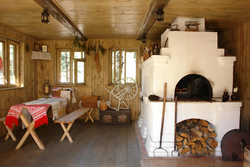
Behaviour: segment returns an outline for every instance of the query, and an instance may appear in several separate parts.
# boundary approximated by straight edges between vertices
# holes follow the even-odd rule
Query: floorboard
[[[35,130],[40,139],[43,143],[45,147],[45,150],[40,150],[30,135],[21,148],[18,150],[14,149],[21,139],[26,130],[15,130],[14,133],[17,139],[17,143],[10,139],[5,142],[3,135],[0,139],[0,167],[14,166],[17,167],[21,166],[52,167],[58,166],[63,167],[97,167],[106,166],[110,167],[115,166],[133,167],[129,164],[135,164],[134,167],[138,167],[140,166],[140,156],[138,156],[138,148],[139,148],[135,132],[134,126],[113,126],[99,125],[97,120],[95,123],[89,122],[86,123],[82,120],[76,120],[69,132],[73,140],[73,144],[68,141],[67,136],[62,142],[60,139],[64,133],[60,125],[51,122],[47,125],[43,125]]]
[[[30,135],[21,148],[17,151],[15,148],[27,129],[21,130],[15,130],[14,133],[17,139],[16,143],[10,139],[6,141],[4,140],[5,136],[0,137],[0,167],[18,167],[22,166],[29,167],[53,167],[57,166],[64,167],[140,167],[242,167],[243,163],[241,162],[235,162],[223,161],[219,158],[213,159],[191,158],[156,158],[144,157],[140,148],[142,148],[142,143],[139,143],[139,137],[134,125],[128,126],[115,126],[99,125],[97,120],[95,123],[89,122],[85,123],[83,120],[76,120],[69,132],[74,142],[70,143],[66,137],[63,141],[59,141],[64,132],[59,124],[56,124],[51,122],[47,125],[43,125],[35,130],[37,134],[45,146],[45,150],[40,150]]]

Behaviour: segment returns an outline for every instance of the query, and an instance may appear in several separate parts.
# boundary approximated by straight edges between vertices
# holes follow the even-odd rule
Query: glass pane
[[[115,70],[114,57],[114,51],[112,51],[112,83],[114,83],[114,74]]]
[[[121,54],[121,79],[124,78],[125,78],[125,51],[122,51]]]
[[[77,64],[77,83],[84,83],[84,62],[82,62],[78,61]]]
[[[82,52],[82,55],[84,59],[85,57],[85,52]]]
[[[130,77],[135,80],[136,80],[136,52],[126,52],[126,77]]]
[[[120,68],[120,51],[116,51],[116,67],[115,72],[116,70],[115,82],[119,82],[120,78],[119,76]]]
[[[10,45],[10,84],[15,84],[16,83],[15,80],[15,46],[14,45]]]
[[[4,59],[3,54],[4,50],[3,49],[4,45],[3,42],[0,42],[0,85],[4,84]]]
[[[74,59],[81,59],[81,52],[74,52]]]
[[[61,74],[60,82],[67,83],[71,82],[70,81],[70,52],[61,52],[61,63],[60,76]]]

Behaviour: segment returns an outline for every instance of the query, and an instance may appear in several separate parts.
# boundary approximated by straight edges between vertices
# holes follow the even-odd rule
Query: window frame
[[[113,83],[112,76],[113,78],[112,71],[112,65],[113,67],[112,60],[112,52],[114,52],[116,54],[117,51],[121,52],[119,53],[120,57],[121,57],[122,54],[121,54],[124,50],[124,72],[125,78],[127,77],[126,74],[127,70],[126,69],[126,53],[129,52],[135,52],[136,54],[136,64],[138,61],[138,56],[139,52],[138,48],[112,48],[111,50],[110,48],[109,65],[109,85],[114,85],[118,83],[117,81],[116,83],[116,77],[115,77],[117,72],[116,69],[116,56],[114,56],[114,82]],[[135,81],[138,82],[137,79],[138,81],[137,70],[137,65],[135,68]],[[118,82],[120,79],[122,79],[122,78],[121,74],[122,75],[121,71],[122,71],[120,67],[119,70],[119,78]],[[121,64],[122,59],[120,58],[119,61],[119,64]]]
[[[56,65],[57,68],[56,73],[56,83],[57,85],[66,86],[86,85],[86,68],[85,61],[86,63],[86,58],[83,58],[83,53],[85,54],[83,51],[79,50],[73,50],[70,48],[57,48],[56,51],[57,56]],[[68,83],[61,82],[61,77],[60,73],[61,67],[61,52],[70,52],[70,82]],[[84,82],[82,83],[77,83],[77,62],[79,61],[84,62]],[[74,58],[74,53],[77,52],[81,52],[81,58]]]
[[[0,36],[0,42],[4,43],[3,44],[3,66],[4,72],[5,84],[1,84],[0,87],[0,89],[7,88],[22,87],[21,84],[21,78],[20,73],[21,69],[20,51],[21,43],[12,39],[10,39],[6,37]],[[14,84],[10,83],[10,45],[14,45],[14,58],[15,62],[14,67],[15,67],[14,72],[15,80]]]

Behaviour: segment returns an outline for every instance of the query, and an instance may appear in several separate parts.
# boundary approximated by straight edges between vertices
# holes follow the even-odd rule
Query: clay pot
[[[160,53],[160,49],[158,43],[155,41],[152,47],[152,55],[159,55]]]

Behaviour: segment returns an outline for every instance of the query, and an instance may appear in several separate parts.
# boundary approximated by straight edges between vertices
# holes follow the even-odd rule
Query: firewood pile
[[[215,129],[212,127],[210,123],[204,120],[196,119],[191,119],[180,122],[176,126],[176,143],[177,149],[180,155],[184,154],[213,155],[215,154],[215,148],[217,147],[218,143],[215,139],[217,136],[216,132],[215,134]]]

